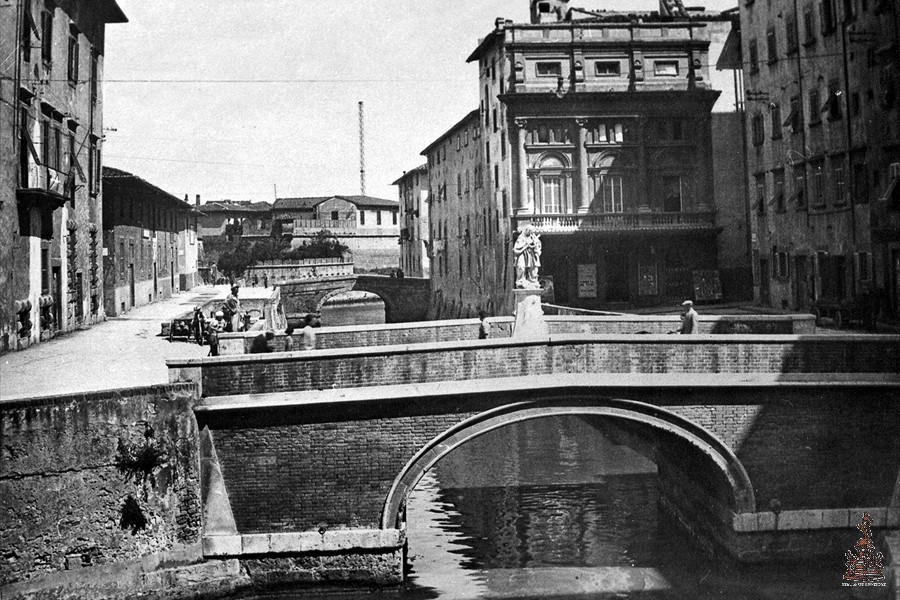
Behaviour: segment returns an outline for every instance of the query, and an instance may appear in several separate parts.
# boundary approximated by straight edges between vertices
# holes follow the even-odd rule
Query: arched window
[[[594,161],[590,173],[591,191],[593,200],[591,208],[592,212],[613,213],[624,213],[627,207],[631,210],[629,198],[631,198],[634,175],[634,165],[631,157],[620,152],[604,152]]]

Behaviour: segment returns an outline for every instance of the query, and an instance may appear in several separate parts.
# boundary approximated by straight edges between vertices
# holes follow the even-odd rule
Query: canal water
[[[405,584],[389,589],[326,587],[271,591],[241,597],[258,600],[384,598],[403,600],[535,599],[574,600],[611,599],[658,600],[772,600],[776,599],[823,600],[854,597],[840,587],[844,553],[857,539],[848,531],[846,548],[834,548],[834,560],[824,563],[766,565],[749,567],[707,557],[657,510],[658,487],[655,464],[626,446],[618,445],[605,436],[611,425],[594,417],[559,416],[508,425],[470,441],[450,453],[426,474],[411,494],[407,507],[408,549]]]

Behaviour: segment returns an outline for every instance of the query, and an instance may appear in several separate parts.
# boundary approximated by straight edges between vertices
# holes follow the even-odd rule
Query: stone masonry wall
[[[270,354],[169,361],[171,368],[202,367],[203,396],[213,396],[510,377],[567,373],[893,373],[900,358],[900,336],[787,336],[783,337],[743,336],[714,337],[632,336],[587,337],[570,335],[553,337],[548,341],[526,343],[513,340],[476,340],[407,346],[386,346],[306,353]]]
[[[28,580],[58,571],[124,562],[200,541],[199,461],[196,422],[190,412],[197,394],[194,386],[181,384],[24,400],[0,403],[0,557],[0,585]]]

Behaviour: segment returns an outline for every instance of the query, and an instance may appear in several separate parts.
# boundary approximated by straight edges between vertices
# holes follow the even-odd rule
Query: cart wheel
[[[834,324],[837,329],[842,329],[844,325],[844,318],[843,314],[841,310],[837,310],[834,315]]]

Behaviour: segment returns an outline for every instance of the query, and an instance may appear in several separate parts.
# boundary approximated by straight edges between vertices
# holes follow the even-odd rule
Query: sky
[[[398,190],[391,184],[406,171],[424,163],[421,150],[478,105],[478,67],[466,59],[500,16],[518,22],[528,22],[528,0],[408,0],[392,3],[381,0],[346,0],[342,2],[307,0],[117,0],[130,23],[108,25],[104,61],[104,164],[131,172],[179,197],[200,195],[203,202],[225,199],[271,201],[278,197],[354,194],[360,193],[358,101],[365,102],[366,194],[396,200]],[[594,10],[657,10],[658,0],[573,0],[572,5]],[[737,0],[710,0],[685,4],[701,5],[712,11],[737,7]]]

